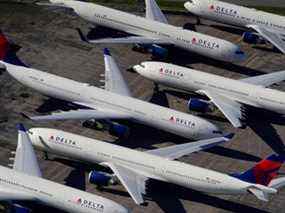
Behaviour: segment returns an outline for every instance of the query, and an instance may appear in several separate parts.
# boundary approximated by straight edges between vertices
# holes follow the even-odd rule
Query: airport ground
[[[94,85],[99,86],[100,74],[104,72],[104,66],[102,52],[104,45],[91,45],[82,43],[79,39],[75,28],[79,27],[86,33],[92,25],[66,11],[32,6],[1,3],[0,8],[0,26],[9,38],[22,47],[18,54],[25,62],[35,68],[58,75]],[[38,153],[44,177],[50,180],[80,188],[111,199],[124,205],[136,213],[150,212],[155,213],[167,212],[172,213],[195,212],[193,213],[256,212],[262,213],[269,212],[284,212],[285,204],[285,189],[280,190],[278,194],[271,197],[269,202],[261,202],[251,195],[243,196],[227,196],[207,195],[187,189],[167,184],[150,183],[147,198],[148,205],[144,207],[136,206],[126,191],[121,185],[108,187],[102,191],[98,191],[95,186],[87,183],[87,176],[81,164],[57,158],[53,161],[44,161],[42,153]],[[22,121],[27,127],[51,127],[126,146],[142,150],[185,142],[187,140],[172,136],[158,130],[136,125],[131,130],[131,134],[128,140],[120,141],[104,132],[83,128],[80,123],[71,121],[63,122],[35,123],[21,117],[19,113],[24,112],[35,114],[47,108],[41,107],[47,98],[36,92],[18,83],[5,72],[0,75],[0,164],[6,167],[9,163],[9,153],[14,150],[17,139],[15,124]],[[231,142],[221,147],[183,157],[181,161],[227,173],[243,172],[255,163],[273,152],[279,152],[284,149],[285,131],[284,122],[280,119],[271,120],[263,112],[254,113],[247,128],[243,130],[233,128],[217,110],[213,113],[208,115],[197,114],[217,123],[226,132],[235,132],[236,136]],[[233,29],[213,22],[203,21],[204,25],[197,26],[197,31],[229,40],[242,46],[248,57],[246,61],[239,64],[228,64],[208,59],[189,53],[181,53],[173,54],[168,61],[177,64],[236,79],[285,69],[285,56],[272,50],[270,46],[262,47],[252,46],[241,42],[241,30]],[[120,67],[135,97],[145,100],[157,101],[172,108],[187,112],[186,102],[191,95],[175,92],[170,88],[160,87],[160,92],[154,93],[153,83],[133,73],[126,72],[127,68],[145,60],[150,60],[150,56],[131,51],[131,45],[105,45],[110,48]],[[184,15],[172,15],[167,15],[171,24],[181,26],[188,22],[195,23],[195,18]],[[275,88],[285,91],[285,84],[281,83]],[[59,211],[47,209],[46,212],[59,212]],[[36,213],[45,211],[40,208]]]

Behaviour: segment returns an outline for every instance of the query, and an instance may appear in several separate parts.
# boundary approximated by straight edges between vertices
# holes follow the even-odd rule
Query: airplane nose
[[[137,73],[141,73],[140,72],[142,69],[141,65],[136,65],[132,67],[132,71]]]

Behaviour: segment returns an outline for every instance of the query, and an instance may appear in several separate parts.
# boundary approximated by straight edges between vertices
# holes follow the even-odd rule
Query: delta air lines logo
[[[48,141],[49,139],[49,142],[62,145],[69,147],[75,148],[77,149],[81,149],[81,146],[80,148],[75,140],[64,138],[66,137],[58,136],[50,135]]]
[[[161,68],[160,67],[159,72],[161,75],[166,75],[168,76],[177,78],[182,77],[185,75],[181,72],[170,69],[167,69]]]
[[[209,8],[210,11],[214,11],[214,12],[222,15],[233,16],[233,17],[237,15],[238,13],[237,11],[231,8],[229,8],[218,6],[215,7],[214,5],[210,5]]]
[[[189,120],[183,119],[173,116],[172,115],[169,119],[170,122],[180,125],[189,127],[193,128],[195,127],[195,123],[194,122]]]
[[[209,8],[210,12],[211,11],[215,10],[215,6],[214,5],[210,5]]]
[[[209,41],[204,39],[200,39],[195,37],[193,37],[191,41],[192,43],[192,45],[199,46],[205,48],[212,49],[216,49],[220,48],[219,44],[218,43]]]
[[[75,204],[84,208],[94,209],[95,210],[99,212],[103,212],[104,210],[104,205],[100,204],[96,202],[85,199],[78,197],[71,201]]]

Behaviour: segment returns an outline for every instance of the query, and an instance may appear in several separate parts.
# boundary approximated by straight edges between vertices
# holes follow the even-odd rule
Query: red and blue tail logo
[[[278,155],[274,154],[256,164],[253,168],[241,174],[234,174],[233,176],[241,180],[252,183],[259,184],[266,186],[270,183],[272,179],[273,179],[278,176],[278,171],[281,167],[285,160],[285,155]]]
[[[25,64],[17,57],[16,52],[18,51],[19,47],[15,45],[9,43],[8,39],[6,38],[4,34],[0,31],[0,60],[1,60],[7,63],[16,65],[20,66],[24,66],[27,67],[27,65]]]

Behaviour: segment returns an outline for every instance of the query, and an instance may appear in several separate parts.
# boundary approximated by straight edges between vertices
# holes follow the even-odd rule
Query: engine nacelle
[[[31,213],[32,211],[30,209],[23,207],[22,206],[17,204],[13,204],[12,208],[12,212],[15,213]]]
[[[129,135],[130,131],[128,127],[124,125],[116,123],[111,123],[109,127],[109,133],[114,136],[121,138],[127,138]]]
[[[133,48],[133,50],[138,52],[145,53],[151,53],[154,58],[164,59],[165,58],[168,56],[168,51],[167,49],[155,44],[136,44]]]
[[[152,45],[150,49],[150,52],[154,58],[157,58],[162,59],[167,58],[168,54],[168,50],[167,49],[162,47],[158,45]]]
[[[87,120],[82,123],[82,126],[86,128],[92,129],[99,130],[99,131],[104,130],[104,125],[100,122],[95,121],[97,120],[90,119],[92,120]]]
[[[208,101],[200,99],[195,98],[191,98],[188,102],[187,105],[189,110],[192,111],[203,112],[201,113],[212,112],[213,110],[213,105]]]
[[[94,170],[89,173],[89,183],[95,184],[99,186],[105,186],[112,185],[116,184],[116,182],[112,176],[113,175],[107,174],[109,173],[99,172]]]
[[[249,44],[265,44],[265,40],[256,34],[251,32],[245,32],[243,35],[243,41]]]

